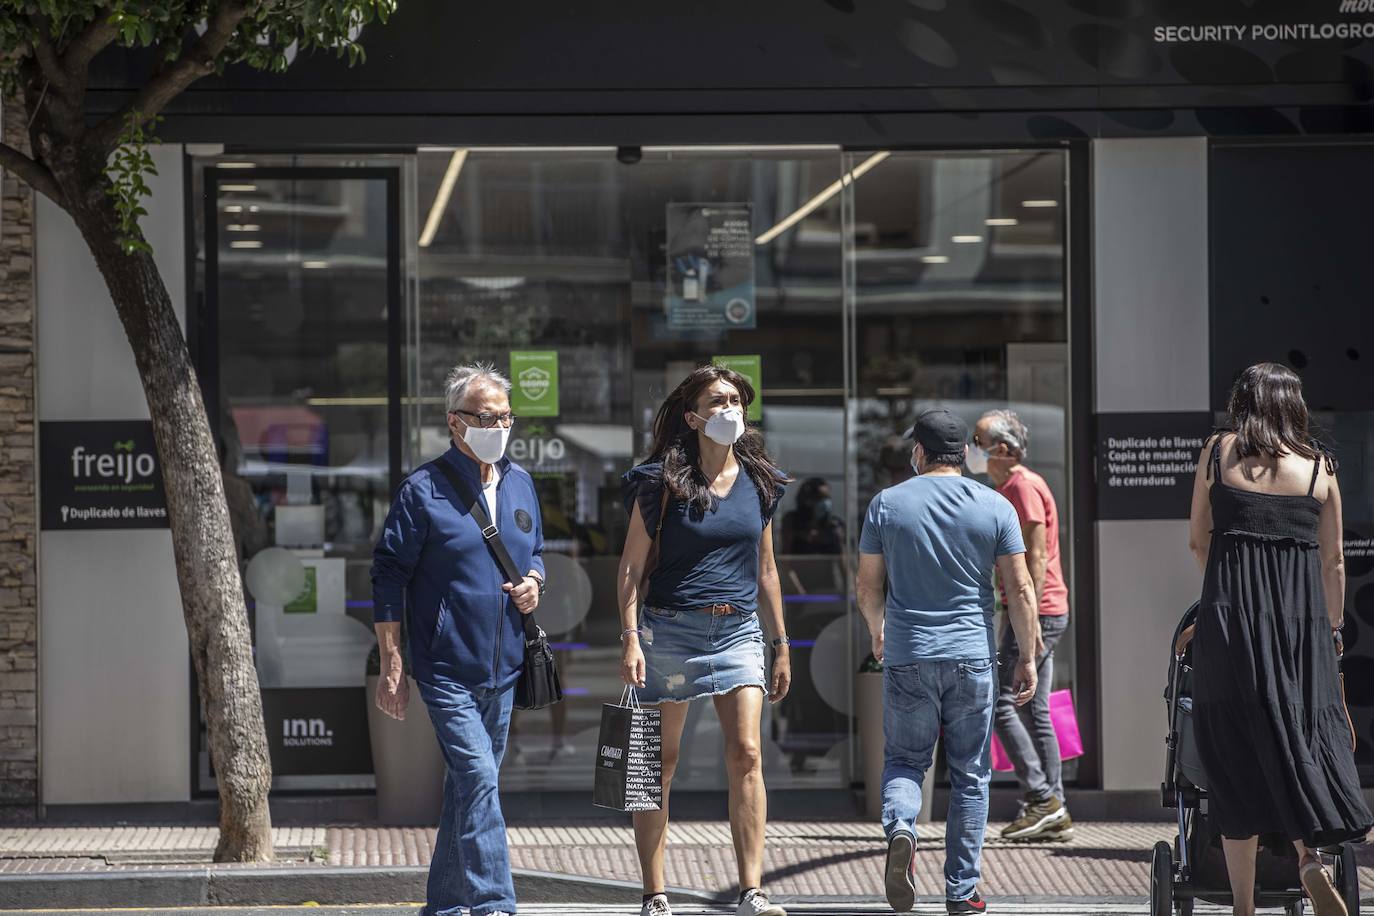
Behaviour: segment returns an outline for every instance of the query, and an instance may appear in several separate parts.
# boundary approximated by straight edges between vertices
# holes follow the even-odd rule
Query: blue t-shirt
[[[993,571],[997,557],[1025,552],[1018,517],[1010,502],[991,488],[961,476],[922,475],[877,493],[865,516],[859,552],[884,556],[887,579],[884,643],[885,665],[909,664],[919,659],[995,659]]]
[[[691,610],[715,604],[729,603],[745,613],[757,612],[760,539],[764,529],[770,521],[783,487],[778,483],[766,511],[761,508],[756,485],[742,466],[731,491],[707,513],[680,500],[669,500],[662,528],[658,562],[650,576],[649,594],[643,602],[652,607],[673,610]],[[637,500],[645,526],[651,537],[657,527],[661,494],[661,464],[642,464],[624,475],[622,490],[627,513]]]

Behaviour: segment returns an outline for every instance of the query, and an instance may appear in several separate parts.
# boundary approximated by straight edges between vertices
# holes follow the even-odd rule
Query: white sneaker
[[[672,912],[665,894],[656,894],[647,901],[643,903],[640,916],[672,916]]]
[[[748,892],[744,898],[737,906],[736,916],[787,916],[785,909],[780,906],[770,904],[766,895],[761,890],[755,889]]]

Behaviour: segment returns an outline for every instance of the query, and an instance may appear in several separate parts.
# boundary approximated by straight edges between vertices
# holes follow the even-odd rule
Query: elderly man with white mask
[[[523,665],[525,641],[522,615],[533,613],[544,589],[543,541],[538,498],[531,476],[503,455],[514,420],[508,398],[510,382],[490,365],[474,364],[455,368],[447,379],[446,406],[452,445],[445,454],[414,471],[400,487],[375,550],[372,570],[374,615],[383,664],[375,702],[384,712],[398,719],[405,716],[409,690],[401,668],[400,621],[406,619],[413,673],[447,762],[444,798],[430,871],[424,916],[458,916],[465,908],[474,916],[510,916],[516,909],[504,820],[500,807],[497,778],[507,739],[515,685]],[[482,528],[470,510],[481,498],[517,568],[530,570],[518,583],[508,582],[486,544]]]

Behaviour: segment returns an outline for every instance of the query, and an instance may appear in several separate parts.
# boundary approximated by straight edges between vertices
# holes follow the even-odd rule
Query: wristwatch
[[[775,649],[785,646],[790,647],[790,640],[787,636],[772,638],[770,645]]]

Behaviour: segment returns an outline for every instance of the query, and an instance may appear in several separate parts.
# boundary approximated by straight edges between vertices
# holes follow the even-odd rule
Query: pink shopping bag
[[[1050,716],[1055,730],[1062,759],[1066,760],[1082,756],[1084,752],[1081,736],[1079,731],[1070,690],[1066,689],[1052,692],[1049,699]],[[992,768],[996,771],[1012,771],[1014,767],[995,733],[991,742],[991,752]]]

